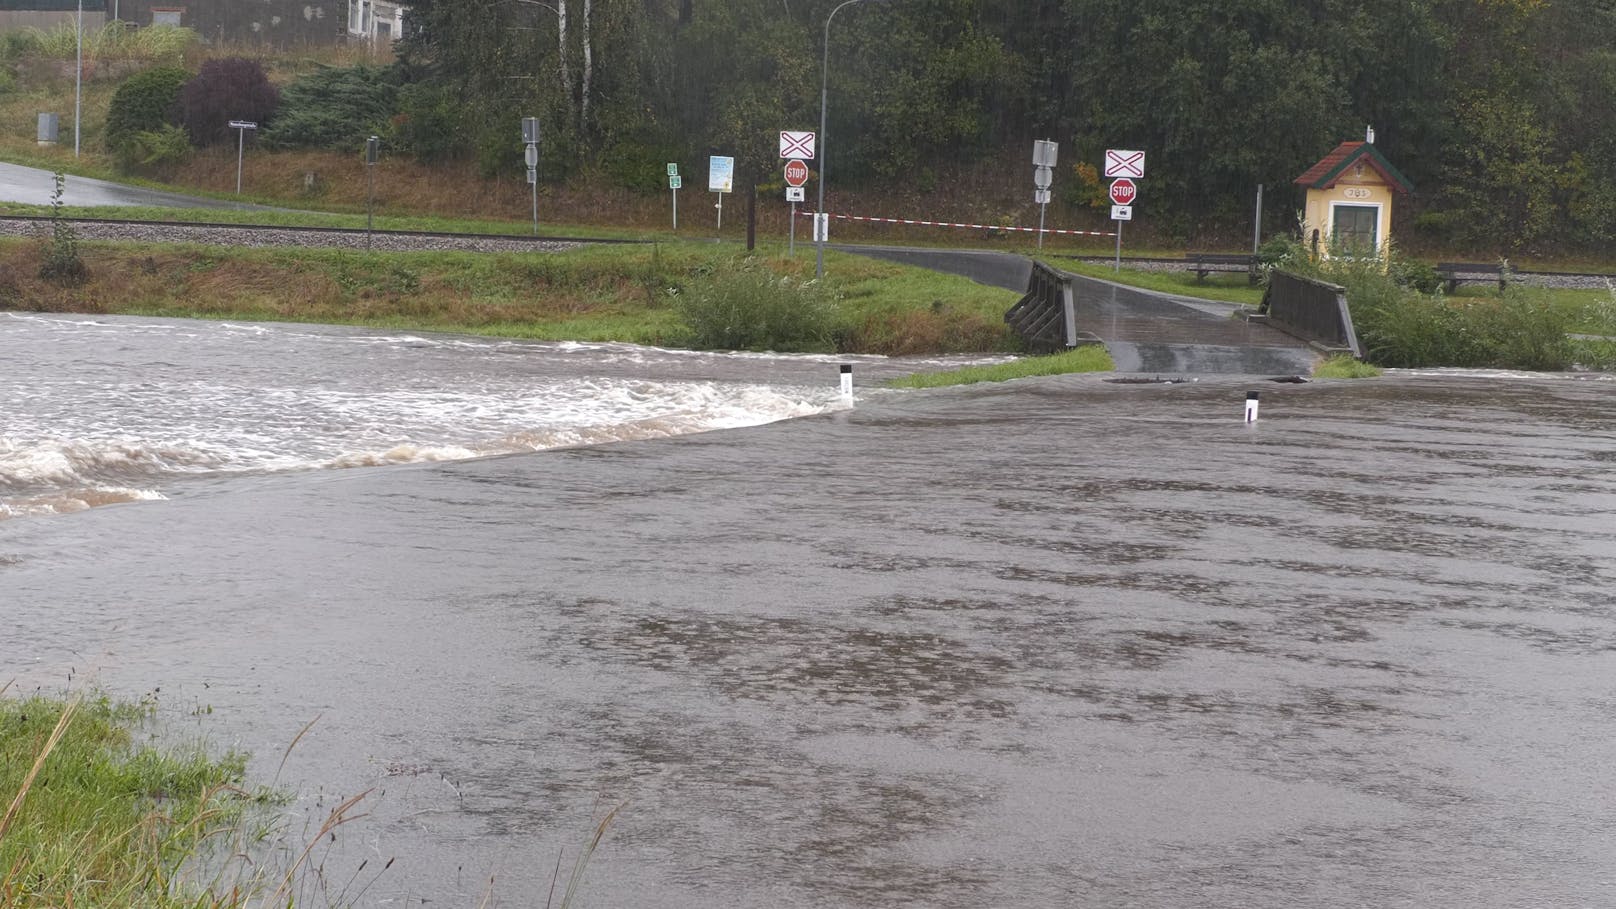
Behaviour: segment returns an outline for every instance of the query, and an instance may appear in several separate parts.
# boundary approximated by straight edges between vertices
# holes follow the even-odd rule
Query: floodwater
[[[435,395],[460,387],[492,408],[527,381],[656,375],[679,391],[729,384],[800,405],[800,418],[692,434],[469,459],[331,470],[329,437],[289,470],[280,461],[200,476],[120,472],[115,481],[165,499],[0,520],[0,672],[26,689],[96,684],[128,698],[152,692],[173,725],[252,752],[254,775],[293,790],[292,833],[314,828],[337,801],[365,791],[369,816],[338,829],[305,893],[376,906],[541,906],[561,853],[564,878],[596,820],[621,805],[582,882],[575,906],[747,906],[1524,907],[1616,904],[1616,457],[1616,381],[1600,376],[1397,374],[1381,380],[1283,385],[1230,376],[1159,386],[1076,376],[924,392],[863,390],[856,409],[836,404],[832,362],[608,350],[438,348],[425,339],[364,349],[414,351]],[[106,363],[186,363],[202,386],[240,376],[238,397],[268,438],[281,410],[261,404],[276,362],[325,394],[395,373],[357,353],[343,366],[329,354],[362,346],[343,330],[268,326],[264,362],[246,348],[161,339],[176,323],[107,320]],[[3,384],[41,383],[69,394],[83,352],[13,368],[17,345],[7,342]],[[504,415],[459,439],[416,410],[424,429],[379,441],[449,446],[516,436]],[[484,356],[509,362],[513,386],[492,388]],[[1241,421],[1247,390],[1262,392],[1261,420]],[[93,436],[121,407],[74,427]],[[205,430],[216,414],[163,426]],[[860,372],[910,368],[872,360]]]

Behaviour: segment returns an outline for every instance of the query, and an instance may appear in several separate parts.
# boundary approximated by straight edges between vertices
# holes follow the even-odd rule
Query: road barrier
[[[905,219],[830,213],[831,219],[876,223],[1005,231],[1039,233],[1041,228],[939,221],[918,219]],[[1044,228],[1041,232],[1049,234],[1077,236],[1114,237],[1115,232]],[[816,212],[800,211],[799,217],[811,218]]]

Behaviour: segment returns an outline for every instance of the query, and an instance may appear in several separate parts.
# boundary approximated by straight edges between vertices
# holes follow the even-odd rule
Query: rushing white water
[[[620,344],[542,343],[451,336],[391,335],[348,328],[18,314],[0,315],[0,517],[74,511],[101,504],[163,498],[188,478],[448,460],[749,426],[841,408],[836,364],[849,358],[675,351]],[[879,371],[882,358],[853,358]]]

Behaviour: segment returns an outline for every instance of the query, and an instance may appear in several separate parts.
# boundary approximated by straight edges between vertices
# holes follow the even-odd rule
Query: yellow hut
[[[1303,223],[1304,239],[1316,254],[1327,254],[1331,248],[1373,250],[1376,255],[1383,254],[1390,234],[1394,196],[1411,192],[1411,183],[1374,148],[1372,130],[1367,141],[1344,142],[1293,182],[1307,188]]]

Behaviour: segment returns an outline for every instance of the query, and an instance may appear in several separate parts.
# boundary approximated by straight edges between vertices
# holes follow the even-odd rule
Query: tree
[[[279,91],[270,83],[259,61],[240,57],[230,57],[205,61],[195,76],[182,87],[175,107],[175,121],[189,133],[193,145],[204,147],[232,139],[229,120],[247,120],[264,123],[273,119],[279,100]]]

